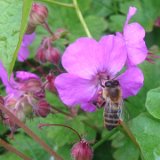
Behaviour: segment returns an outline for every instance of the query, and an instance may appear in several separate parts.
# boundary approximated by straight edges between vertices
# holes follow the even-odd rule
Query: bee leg
[[[119,125],[121,125],[123,121],[122,119],[119,119],[118,122]]]

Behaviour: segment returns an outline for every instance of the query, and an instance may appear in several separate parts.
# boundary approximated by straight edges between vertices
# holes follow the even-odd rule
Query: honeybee
[[[104,118],[104,126],[109,130],[111,130],[119,125],[119,124],[121,117],[122,108],[123,104],[122,93],[119,82],[116,80],[109,80],[107,81],[106,81],[103,87],[102,97],[105,99],[104,112],[103,114]]]
[[[104,116],[104,127],[105,127],[109,130],[111,130],[119,125],[121,118],[122,108],[123,104],[122,93],[119,82],[116,80],[108,80],[103,84],[101,84],[102,88],[102,92],[99,92],[99,95],[95,103],[93,104],[97,106],[97,108],[101,108],[104,107],[103,118]]]

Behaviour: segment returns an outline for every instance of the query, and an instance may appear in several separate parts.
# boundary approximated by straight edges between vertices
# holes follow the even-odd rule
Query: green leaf
[[[153,89],[151,90],[147,93],[146,104],[145,104],[148,111],[152,116],[158,119],[160,119],[160,88],[155,88],[157,89]]]
[[[115,159],[116,160],[122,160],[126,159],[127,156],[127,160],[138,160],[139,158],[139,151],[137,147],[138,146],[135,146],[129,138],[122,133],[120,132],[118,132],[116,136],[116,138],[115,136],[112,142],[112,146],[116,149],[113,155],[113,156]]]
[[[9,74],[11,73],[14,66],[15,61],[17,56],[17,53],[19,49],[26,26],[28,17],[32,2],[32,0],[23,0],[25,1],[19,0],[7,0],[5,1],[0,1],[1,18],[0,21],[0,58]],[[22,9],[23,6],[23,11]]]
[[[160,125],[160,121],[151,117],[148,113],[145,113],[141,114],[135,118],[134,118],[130,124],[132,133],[133,133],[140,147],[142,154],[144,158],[144,160],[159,160],[160,158],[160,151],[159,153],[160,145]]]
[[[20,48],[23,37],[24,34],[26,29],[27,25],[28,18],[30,13],[30,8],[31,10],[33,0],[23,0],[23,6],[22,17],[20,31],[19,36],[19,40],[15,51],[13,55],[13,59],[12,59],[10,68],[9,73],[10,75],[12,71],[16,60],[19,49]]]
[[[7,152],[6,154],[0,155],[0,159],[3,160],[7,160],[5,159],[10,160],[22,160],[22,159],[13,153]]]
[[[110,19],[109,24],[109,30],[112,32],[117,31],[115,32],[120,31],[121,32],[122,31],[125,20],[126,17],[123,15],[119,15],[118,14],[110,16],[110,17],[109,21]]]

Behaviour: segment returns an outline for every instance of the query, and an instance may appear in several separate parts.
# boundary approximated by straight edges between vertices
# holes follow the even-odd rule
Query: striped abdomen
[[[121,112],[121,107],[119,103],[107,102],[104,108],[104,126],[109,130],[111,130],[119,125],[120,116]]]

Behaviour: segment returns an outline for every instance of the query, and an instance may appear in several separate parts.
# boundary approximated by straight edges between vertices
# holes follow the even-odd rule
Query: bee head
[[[115,87],[119,86],[119,82],[116,80],[109,80],[111,81],[106,81],[105,83],[105,87],[109,88],[114,87]]]

